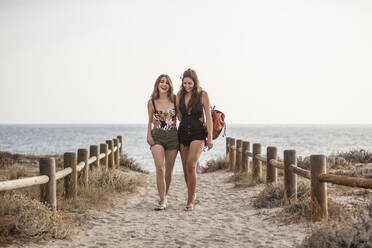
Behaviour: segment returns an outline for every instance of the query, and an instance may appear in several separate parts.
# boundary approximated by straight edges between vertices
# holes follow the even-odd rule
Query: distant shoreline
[[[261,126],[277,126],[275,127],[282,126],[310,126],[319,127],[324,126],[328,127],[333,126],[333,127],[338,126],[371,126],[372,128],[372,123],[245,123],[247,124],[241,123],[227,123],[228,126],[235,126],[233,127],[246,126],[244,127],[250,126],[254,127]],[[0,123],[0,126],[146,126],[148,123]]]

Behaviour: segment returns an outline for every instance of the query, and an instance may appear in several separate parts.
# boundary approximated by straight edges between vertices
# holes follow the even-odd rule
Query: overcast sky
[[[180,89],[180,77],[185,69],[192,68],[197,71],[202,86],[208,93],[212,104],[226,113],[227,123],[316,123],[323,124],[372,123],[372,0],[330,0],[311,1],[289,0],[263,0],[251,1],[219,0],[155,1],[126,0],[114,1],[78,0],[68,1],[36,0],[32,1],[0,0],[0,123],[147,123],[146,103],[150,96],[155,80],[159,74],[164,73],[171,75],[175,89]]]

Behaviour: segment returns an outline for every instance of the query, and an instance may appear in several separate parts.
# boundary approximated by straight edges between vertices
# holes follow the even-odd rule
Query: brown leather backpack
[[[213,139],[215,139],[219,136],[223,129],[224,129],[223,138],[226,134],[226,124],[224,118],[225,120],[225,115],[224,113],[220,111],[215,109],[215,105],[211,110],[212,119],[213,125],[213,136],[212,134]],[[207,132],[207,126],[205,126],[206,134]]]

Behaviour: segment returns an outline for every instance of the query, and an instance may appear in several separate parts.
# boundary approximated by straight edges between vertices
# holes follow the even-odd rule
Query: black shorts
[[[178,135],[179,143],[185,146],[189,146],[192,141],[197,140],[206,140],[206,134],[204,126],[202,122],[199,119],[193,118],[188,119],[188,120],[181,122],[178,131]]]

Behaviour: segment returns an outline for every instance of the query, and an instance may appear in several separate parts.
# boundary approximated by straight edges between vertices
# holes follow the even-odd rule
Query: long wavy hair
[[[173,101],[173,95],[174,97],[173,90],[173,84],[169,76],[165,74],[161,74],[156,80],[154,86],[154,88],[151,97],[152,100],[158,99],[160,97],[159,92],[159,91],[158,87],[163,76],[164,77],[165,77],[167,82],[169,86],[168,94],[167,94],[170,101]]]
[[[188,113],[191,110],[200,99],[200,95],[202,91],[202,88],[200,87],[200,83],[197,75],[195,71],[189,68],[185,71],[184,72],[182,78],[182,83],[184,78],[189,78],[194,82],[194,86],[192,90],[192,95],[189,102],[187,106],[185,106]],[[185,95],[187,92],[183,86],[183,82],[181,85],[180,91],[181,89],[180,103],[180,107],[185,105]]]

